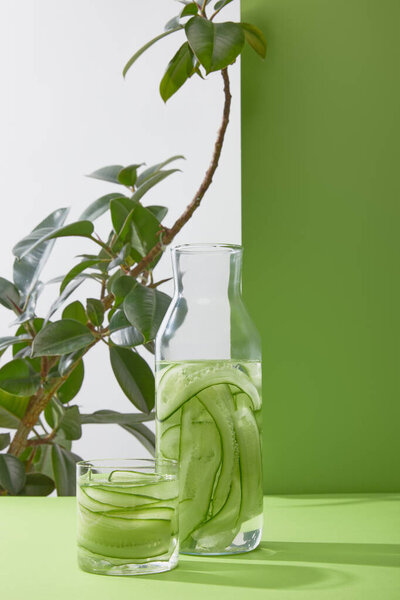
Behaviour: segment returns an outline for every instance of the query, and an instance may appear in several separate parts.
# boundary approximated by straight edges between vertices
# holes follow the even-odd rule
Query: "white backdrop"
[[[0,99],[0,184],[1,209],[0,230],[0,275],[12,279],[12,246],[49,213],[61,206],[71,206],[70,220],[75,220],[89,203],[104,194],[116,190],[114,185],[85,178],[84,174],[109,164],[155,163],[175,154],[184,154],[187,160],[180,165],[184,173],[174,175],[148,196],[152,204],[165,204],[171,209],[166,223],[171,223],[191,199],[208,164],[221,114],[223,98],[220,76],[215,73],[203,81],[195,77],[165,105],[158,94],[159,81],[183,34],[174,34],[161,41],[140,59],[124,81],[120,72],[126,61],[137,48],[161,31],[164,24],[182,6],[171,0],[1,0],[0,49],[2,80]],[[233,97],[232,116],[219,171],[201,208],[175,242],[241,242],[240,123],[240,92],[239,65],[231,69]],[[95,347],[85,360],[86,377],[77,401],[83,413],[108,408],[124,412],[135,410],[116,384],[109,364],[107,348]],[[117,426],[86,425],[82,439],[74,444],[74,450],[86,458],[109,456],[147,455],[136,440]],[[90,242],[76,238],[57,241],[54,252],[42,277],[44,281],[65,273],[77,262],[74,255],[97,250]],[[0,336],[8,335],[12,314],[0,306]],[[57,293],[56,286],[49,286],[42,295],[39,306],[44,310]],[[159,278],[170,275],[169,257],[167,252],[158,268]],[[239,6],[236,2],[225,9],[226,19],[239,20]],[[99,232],[107,230],[107,216],[95,227]],[[75,296],[83,295],[83,286]]]

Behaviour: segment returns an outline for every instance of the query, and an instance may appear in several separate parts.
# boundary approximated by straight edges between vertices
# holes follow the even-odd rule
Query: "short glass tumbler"
[[[172,569],[177,565],[179,548],[178,543],[178,469],[176,461],[157,459],[100,459],[102,460],[82,461],[77,464],[77,508],[78,512],[77,527],[78,563],[81,569],[88,572],[107,575],[131,575],[157,573]]]

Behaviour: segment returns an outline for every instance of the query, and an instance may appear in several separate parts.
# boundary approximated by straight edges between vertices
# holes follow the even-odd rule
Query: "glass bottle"
[[[261,344],[259,335],[245,308],[241,294],[242,247],[222,244],[189,244],[172,248],[175,289],[174,297],[158,333],[156,343],[156,411],[157,453],[158,457],[178,460],[180,465],[179,508],[180,552],[191,554],[229,554],[253,550],[260,543],[262,527],[261,400]]]

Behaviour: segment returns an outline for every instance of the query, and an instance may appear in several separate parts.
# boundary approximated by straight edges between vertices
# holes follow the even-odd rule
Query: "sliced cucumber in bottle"
[[[239,463],[236,459],[232,481],[227,500],[221,510],[192,533],[192,537],[198,542],[202,549],[207,550],[212,550],[213,552],[224,551],[230,544],[240,529],[239,515],[241,506],[241,484]]]
[[[242,499],[240,513],[240,517],[241,521],[246,521],[258,515],[262,512],[262,506],[263,498],[261,474],[262,474],[261,453],[261,448],[259,430],[253,413],[249,406],[249,398],[244,394],[240,394],[235,397],[237,409],[234,413],[234,423],[239,452],[240,467],[242,486]]]
[[[185,405],[182,415],[182,424],[180,444],[180,497],[179,514],[180,538],[183,542],[194,528],[207,517],[215,478],[221,461],[220,437],[217,429],[208,412],[197,399],[193,399],[189,404]]]
[[[214,362],[202,365],[198,363],[178,364],[160,372],[158,378],[158,389],[157,418],[162,421],[167,419],[185,403],[204,389],[219,384],[232,384],[251,397],[255,411],[261,407],[261,400],[256,388],[247,375],[233,365],[225,362]]]
[[[157,454],[164,457],[178,459],[180,464],[179,503],[180,538],[182,551],[192,553],[221,553],[235,551],[242,544],[246,549],[246,534],[254,540],[259,539],[262,519],[261,447],[260,438],[261,401],[259,391],[261,384],[261,365],[231,361],[194,361],[171,364],[157,373]]]
[[[221,469],[218,481],[213,494],[211,514],[214,515],[219,512],[227,500],[230,491],[235,463],[237,460],[237,450],[235,442],[235,433],[233,419],[234,405],[232,396],[228,385],[221,384],[207,388],[198,394],[199,399],[211,416],[218,430],[220,436],[222,451],[222,456]]]

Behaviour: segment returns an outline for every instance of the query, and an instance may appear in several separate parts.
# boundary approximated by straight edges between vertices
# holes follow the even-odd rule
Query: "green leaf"
[[[149,178],[142,184],[137,189],[133,195],[132,198],[133,201],[138,202],[144,195],[148,191],[153,187],[174,173],[182,171],[179,169],[169,169],[171,170],[159,171],[154,174],[154,175]]]
[[[50,444],[39,446],[40,452],[38,459],[35,463],[35,470],[46,475],[53,480],[54,476],[53,471],[51,459],[51,451],[52,445]],[[58,444],[60,436],[64,436],[63,432],[58,432],[56,436],[53,441]],[[72,442],[68,441],[69,445]]]
[[[130,242],[132,249],[132,256],[137,260],[139,260],[149,252],[157,242],[160,229],[160,224],[154,215],[146,208],[139,204],[138,204],[134,210],[132,215],[131,226],[131,237]]]
[[[40,376],[33,372],[28,362],[23,359],[14,359],[3,366],[0,370],[0,388],[10,394],[24,397],[33,395],[37,390],[40,384]]]
[[[88,175],[88,177],[113,183],[119,184],[118,175],[120,171],[124,168],[122,165],[110,165],[112,166],[107,166],[99,169]]]
[[[138,284],[134,278],[127,275],[123,275],[114,280],[111,286],[111,291],[114,295],[114,296],[123,298]]]
[[[61,284],[60,288],[60,292],[63,292],[67,285],[81,273],[88,268],[92,267],[97,264],[101,262],[109,262],[109,259],[102,259],[96,258],[98,259],[90,259],[81,261],[81,262],[73,267],[67,274],[64,278]]]
[[[248,23],[240,23],[241,26],[244,33],[245,39],[250,46],[263,58],[265,59],[266,55],[267,45],[264,35],[260,29],[253,25]]]
[[[126,198],[118,198],[120,199],[115,199],[110,202],[110,206],[111,218],[113,226],[115,233],[120,233],[133,209],[134,209],[137,204],[130,199]]]
[[[132,66],[141,55],[149,48],[158,41],[170,34],[180,30],[184,27],[178,24],[178,26],[168,30],[157,36],[142,47],[129,59],[125,66],[123,70],[123,76],[125,77],[127,73]]]
[[[87,317],[85,309],[80,301],[74,301],[65,308],[62,313],[62,319],[72,319],[80,322],[85,325],[87,321]]]
[[[31,338],[29,335],[25,334],[24,335],[14,336],[12,336],[0,338],[0,351],[5,349],[12,345],[22,342],[26,340],[30,340]]]
[[[146,341],[154,339],[172,298],[156,289],[154,289],[138,285],[126,296],[123,305],[124,312],[130,323],[142,333]]]
[[[196,2],[191,2],[184,7],[180,15],[181,18],[192,15],[197,15],[198,11],[198,6]]]
[[[0,304],[9,309],[14,310],[14,305],[19,306],[20,302],[20,296],[18,291],[14,284],[4,278],[0,277]]]
[[[0,486],[12,495],[16,495],[21,491],[24,486],[26,478],[24,465],[17,457],[6,454],[0,454]]]
[[[54,240],[50,240],[37,246],[27,255],[21,260],[16,259],[14,262],[13,273],[13,278],[16,285],[23,297],[26,299],[35,287],[41,272],[50,254],[54,244]],[[53,230],[63,225],[68,215],[69,209],[63,208],[55,211],[40,223],[25,240],[27,245],[32,246],[35,240],[41,237],[43,229]]]
[[[90,321],[94,326],[99,327],[102,325],[104,318],[104,307],[102,302],[98,299],[92,298],[88,298],[86,305],[86,311]]]
[[[110,348],[110,358],[113,371],[118,382],[122,390],[128,398],[140,411],[148,413],[153,409],[155,390],[154,376],[147,362],[138,354],[128,349],[115,346]]]
[[[137,187],[139,187],[157,172],[161,170],[165,166],[180,159],[186,160],[183,155],[176,155],[169,158],[164,161],[147,168],[139,174],[136,183]]]
[[[84,348],[74,352],[64,355],[60,357],[58,365],[58,370],[61,376],[65,375],[69,370],[71,368],[72,364],[79,360],[83,356],[85,352],[85,348]],[[79,369],[79,365],[77,368]]]
[[[13,325],[24,323],[34,318],[36,308],[37,300],[39,296],[43,290],[44,284],[40,282],[37,282],[35,288],[31,291],[26,300],[23,309],[23,311],[13,323]]]
[[[117,256],[109,263],[108,268],[110,270],[120,265],[126,261],[126,260],[130,255],[131,247],[129,243],[126,243],[122,248],[120,252],[118,252]]]
[[[245,38],[243,30],[240,24],[230,22],[222,23],[214,23],[201,17],[196,16],[189,20],[185,27],[187,38],[192,50],[201,64],[206,70],[207,73],[220,70],[225,68],[234,62],[242,50],[244,44]]]
[[[86,274],[80,274],[73,279],[64,289],[52,304],[46,317],[46,323],[52,316],[64,303],[68,298],[83,282],[85,278],[90,277]]]
[[[234,0],[220,0],[214,5],[214,9],[216,10],[220,10],[233,1]]]
[[[100,410],[90,414],[81,414],[80,419],[82,424],[117,424],[134,425],[142,422],[154,420],[154,413],[146,414],[137,413],[127,414],[118,413],[118,412],[110,410]]]
[[[64,432],[66,439],[71,440],[77,440],[81,438],[82,434],[81,422],[80,417],[79,409],[77,406],[73,406],[66,409],[64,416],[60,424],[60,429]]]
[[[96,200],[86,208],[84,212],[80,215],[80,220],[87,220],[94,221],[108,210],[109,210],[111,200],[119,198],[127,198],[119,193],[111,193],[106,195],[105,195]]]
[[[57,393],[57,396],[61,403],[65,404],[71,401],[79,392],[82,386],[84,378],[84,365],[82,359],[74,369],[65,382],[59,389]],[[70,357],[72,355],[64,355]],[[65,357],[61,357],[60,361]],[[64,363],[61,365],[64,366]],[[78,353],[74,353],[74,355]],[[60,371],[60,365],[59,368]]]
[[[113,343],[118,346],[127,347],[134,347],[143,344],[144,340],[143,336],[134,326],[131,326],[118,330],[111,335],[110,338]]]
[[[29,401],[29,397],[21,397],[10,394],[0,389],[0,427],[13,429],[17,429],[20,424],[20,421],[25,414]]]
[[[25,485],[19,493],[18,496],[47,496],[52,493],[55,488],[54,482],[51,478],[44,474],[35,472],[37,473],[27,473],[26,478]]]
[[[193,53],[187,41],[185,42],[173,57],[169,63],[160,84],[160,95],[165,102],[176,93],[176,92],[186,81],[192,75],[195,62]]]
[[[112,315],[110,319],[109,328],[110,332],[113,333],[120,330],[131,326],[130,322],[127,319],[122,309],[117,309]]]
[[[106,283],[106,288],[108,292],[112,292],[112,287],[117,280],[121,277],[125,276],[123,269],[119,269],[109,277]]]
[[[33,356],[56,355],[66,354],[83,348],[91,344],[95,339],[89,329],[81,323],[71,319],[64,319],[47,325],[38,333],[34,340],[32,348]]]
[[[77,457],[75,455],[58,444],[53,444],[51,451],[51,458],[55,482],[58,496],[74,496],[76,488],[76,467]]]
[[[109,327],[111,334],[110,338],[113,343],[118,346],[124,346],[131,347],[141,345],[144,341],[143,335],[134,327],[130,323],[122,310],[117,310],[111,318]]]
[[[155,454],[155,437],[153,432],[144,425],[140,423],[132,425],[121,425],[121,427],[137,438],[140,442],[150,453],[153,457]]]
[[[121,170],[118,175],[118,182],[121,184],[130,188],[134,186],[136,182],[137,178],[137,169],[144,164],[142,163],[140,164],[133,164],[126,167]]]
[[[176,16],[172,18],[165,24],[164,29],[166,31],[171,30],[179,26],[180,25],[179,16]]]
[[[10,442],[10,434],[8,433],[0,433],[0,450],[2,450],[9,446]]]
[[[152,354],[155,355],[155,345],[154,341],[150,341],[143,345],[146,350]]]
[[[146,208],[155,216],[157,220],[161,223],[163,219],[164,219],[168,212],[168,208],[163,206],[153,205],[155,206],[147,206]]]
[[[0,427],[12,429],[18,429],[18,428],[20,424],[20,420],[16,417],[9,411],[0,404]]]
[[[13,356],[16,356],[21,350],[30,348],[30,343],[27,341],[22,341],[19,343],[18,341],[13,347]],[[41,318],[35,318],[30,325],[32,326],[35,333],[38,333],[43,326],[45,320]],[[26,329],[24,325],[22,325],[17,329],[16,334],[18,336],[22,336],[26,335]],[[29,335],[30,341],[32,339]],[[29,353],[30,355],[30,350]]]
[[[65,226],[57,230],[48,237],[48,239],[54,239],[60,237],[80,236],[81,237],[90,237],[94,231],[94,227],[92,222],[88,220],[81,220],[83,221],[78,221]]]
[[[79,221],[74,223],[64,226],[55,230],[54,229],[44,228],[42,230],[38,230],[38,234],[37,239],[32,240],[32,244],[22,243],[17,244],[13,249],[14,255],[20,260],[30,253],[38,246],[44,242],[50,240],[60,237],[78,236],[83,237],[90,237],[93,232],[94,227],[91,221]]]
[[[63,418],[65,413],[65,409],[61,403],[57,398],[53,397],[47,405],[44,411],[44,414],[46,421],[51,428],[54,429],[58,428]]]

